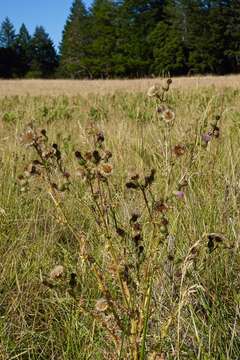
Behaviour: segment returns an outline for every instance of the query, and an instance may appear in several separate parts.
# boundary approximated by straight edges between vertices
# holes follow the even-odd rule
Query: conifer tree
[[[8,17],[7,16],[3,22],[2,22],[0,30],[0,47],[7,48],[9,48],[13,46],[15,41],[15,30],[13,25]]]
[[[90,73],[88,67],[88,57],[89,35],[88,16],[87,11],[82,1],[80,0],[74,0],[71,8],[70,13],[64,28],[62,41],[60,47],[60,63],[59,74],[64,77],[79,78],[89,76]]]
[[[225,30],[225,36],[227,39],[227,45],[224,52],[228,59],[229,65],[229,72],[240,72],[240,2],[237,0],[228,0],[228,13],[227,22]]]
[[[26,24],[22,24],[19,31],[18,35],[16,37],[15,43],[14,47],[15,47],[18,58],[18,67],[17,71],[19,77],[24,76],[29,71],[30,67],[31,59],[31,37],[25,25]]]
[[[58,58],[52,41],[42,26],[38,26],[35,30],[33,37],[31,41],[31,45],[32,59],[30,69],[30,74],[27,76],[40,77],[49,77],[53,76],[54,72],[56,69],[58,62]]]
[[[169,0],[165,2],[161,21],[157,23],[153,31],[148,35],[148,42],[149,46],[152,46],[153,56],[153,60],[150,68],[152,73],[159,76],[166,75],[181,75],[187,72],[187,48],[184,42],[186,36],[185,32],[184,15],[182,10],[182,4],[177,1]]]
[[[153,57],[153,50],[151,46],[148,42],[148,37],[155,27],[158,22],[162,20],[164,0],[125,0],[120,3],[119,18],[119,24],[117,32],[117,51],[120,57],[122,55],[122,62],[124,65],[126,76],[143,76],[148,74]]]
[[[90,55],[91,64],[90,69],[91,74],[95,77],[100,77],[105,78],[110,77],[115,75],[115,58],[114,60],[116,41],[116,20],[117,8],[113,0],[95,0],[91,8],[90,17],[90,34],[91,40],[89,45]]]
[[[18,61],[16,52],[14,47],[15,41],[15,30],[13,25],[9,19],[8,16],[2,23],[0,29],[0,77],[7,78],[11,78],[15,72],[16,66]]]

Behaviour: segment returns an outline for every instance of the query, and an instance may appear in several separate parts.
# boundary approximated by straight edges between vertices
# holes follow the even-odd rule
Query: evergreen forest
[[[18,33],[8,17],[3,21],[0,28],[0,78],[70,78],[74,79],[89,78],[136,78],[154,76],[175,76],[201,74],[214,74],[221,75],[240,72],[240,0],[234,0],[94,0],[91,7],[87,8],[82,0],[74,0],[68,15],[63,31],[59,49],[55,48],[50,36],[42,26],[36,27],[34,34],[30,34],[27,28],[23,23]]]

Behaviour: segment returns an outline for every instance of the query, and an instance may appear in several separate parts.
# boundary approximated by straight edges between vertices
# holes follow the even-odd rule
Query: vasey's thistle
[[[207,246],[210,254],[224,241],[222,236],[217,237],[210,234],[193,244],[190,236],[191,247],[186,256],[177,254],[177,225],[180,220],[185,227],[185,219],[181,217],[182,209],[188,206],[188,196],[196,171],[194,167],[199,156],[205,153],[209,142],[220,139],[219,115],[215,118],[210,130],[201,134],[198,128],[195,141],[187,143],[174,141],[171,130],[177,125],[177,115],[167,103],[167,94],[172,82],[169,78],[162,86],[156,84],[148,90],[148,95],[157,108],[157,120],[163,128],[159,151],[161,155],[161,162],[155,161],[155,166],[145,166],[128,177],[119,173],[114,152],[109,150],[107,136],[96,125],[91,123],[88,128],[88,137],[85,145],[75,146],[74,158],[75,179],[72,172],[67,170],[61,146],[57,143],[50,144],[46,129],[35,129],[31,123],[21,137],[21,141],[25,146],[34,150],[35,156],[18,177],[20,189],[25,192],[29,191],[36,178],[42,190],[46,190],[52,201],[58,214],[68,233],[80,246],[79,255],[80,271],[72,270],[70,264],[59,264],[43,277],[43,284],[56,293],[70,298],[76,309],[89,318],[103,330],[106,341],[106,347],[103,351],[103,355],[106,359],[127,360],[166,359],[164,340],[171,334],[172,325],[177,328],[177,344],[174,357],[179,359],[180,350],[181,314],[188,297],[198,290],[191,282],[190,266],[197,268],[197,255]],[[79,205],[74,219],[86,216],[84,212],[91,214],[81,229],[66,214],[65,199],[71,192],[74,185],[77,192],[74,198]],[[98,296],[88,301],[85,297],[86,292],[84,278],[89,273],[97,289]],[[164,284],[167,284],[172,294],[167,294],[164,306],[159,311],[159,302],[165,291]],[[90,232],[94,232],[94,241],[90,242],[87,237]],[[169,305],[168,297],[174,299]],[[84,205],[83,197],[88,200]],[[201,126],[200,131],[206,131]]]

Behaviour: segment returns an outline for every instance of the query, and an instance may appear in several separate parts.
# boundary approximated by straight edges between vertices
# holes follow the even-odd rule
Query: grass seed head
[[[64,267],[61,265],[57,265],[50,273],[49,275],[50,279],[54,280],[55,279],[61,278],[64,273]]]

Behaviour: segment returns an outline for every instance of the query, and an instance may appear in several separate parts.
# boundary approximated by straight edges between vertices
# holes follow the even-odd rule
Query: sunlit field
[[[156,78],[151,79],[147,78],[146,79],[124,80],[0,80],[0,96],[25,95],[37,96],[38,95],[50,95],[54,96],[63,95],[70,95],[68,96],[80,95],[85,96],[93,93],[96,94],[103,94],[112,93],[116,91],[124,91],[129,92],[138,91],[142,92],[147,90],[151,85],[161,80]],[[213,86],[219,89],[223,89],[227,87],[238,88],[240,83],[240,75],[231,75],[227,76],[206,76],[184,77],[175,78],[172,87],[175,88],[188,90],[189,89],[198,89],[202,87],[208,87]]]
[[[0,204],[0,360],[49,360],[101,360],[230,359],[240,359],[240,161],[240,103],[239,76],[210,77],[174,79],[172,84],[160,79],[99,81],[23,80],[0,81],[0,159],[1,163]],[[150,87],[157,82],[160,87]]]

